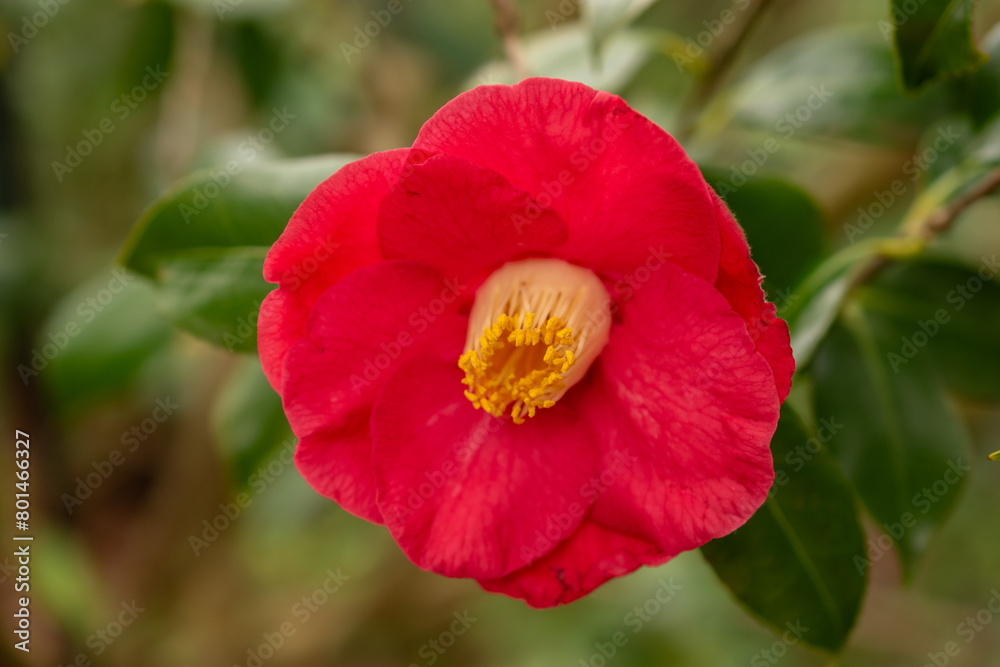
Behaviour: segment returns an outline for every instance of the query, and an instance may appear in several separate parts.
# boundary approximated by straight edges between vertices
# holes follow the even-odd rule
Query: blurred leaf
[[[583,11],[595,51],[599,50],[609,35],[627,25],[658,0],[585,0]]]
[[[61,299],[40,329],[36,345],[39,358],[52,358],[39,374],[64,409],[97,400],[105,396],[125,391],[144,364],[172,338],[172,330],[152,305],[151,287],[118,268],[98,275]]]
[[[816,202],[802,188],[777,178],[750,176],[745,184],[735,189],[728,181],[729,173],[721,169],[708,167],[702,169],[705,178],[725,201],[746,233],[753,257],[765,277],[764,286],[772,301],[786,301],[792,299],[792,291],[822,257],[825,237],[824,217]]]
[[[865,543],[851,489],[821,441],[838,438],[836,419],[823,424],[815,438],[809,438],[794,412],[785,406],[771,445],[775,463],[775,482],[764,505],[741,528],[702,547],[702,553],[720,578],[742,604],[780,634],[792,628],[803,642],[834,652],[842,647],[855,622],[866,586],[866,571],[857,569],[856,560],[865,558]]]
[[[295,209],[318,184],[358,156],[338,154],[298,160],[290,160],[248,165],[233,161],[231,171],[224,168],[201,170],[178,182],[147,209],[136,225],[125,245],[121,258],[123,266],[154,279],[162,262],[191,250],[202,248],[224,248],[250,246],[270,247],[282,232]]]
[[[961,424],[952,410],[924,359],[912,359],[906,364],[896,364],[891,354],[899,354],[898,344],[874,329],[867,313],[854,304],[831,331],[816,354],[813,366],[816,414],[829,416],[845,426],[830,447],[870,513],[898,544],[904,579],[911,579],[918,556],[926,546],[932,532],[954,504],[964,480],[966,437]]]
[[[300,203],[317,185],[357,156],[333,155],[294,161],[273,162],[236,169],[203,170],[178,183],[147,210],[134,229],[121,258],[126,267],[152,278],[157,285],[156,298],[166,317],[178,327],[231,351],[252,351],[256,349],[256,315],[263,297],[273,288],[264,281],[262,274],[263,259]]]
[[[235,21],[231,29],[222,31],[220,38],[227,42],[242,76],[242,80],[253,100],[255,106],[264,105],[270,98],[282,74],[283,69],[287,67],[286,58],[280,39],[264,28],[271,24],[254,21]]]
[[[1000,400],[1000,288],[995,281],[1000,265],[996,255],[982,257],[981,273],[953,263],[941,261],[922,261],[892,265],[858,291],[857,298],[898,349],[897,365],[903,367],[910,364],[906,353],[919,354],[925,347],[937,370],[955,390],[970,397],[995,401]]]
[[[940,90],[929,90],[916,97],[904,94],[898,85],[891,47],[871,28],[838,27],[812,33],[781,46],[752,65],[734,88],[721,94],[700,123],[708,131],[720,131],[734,123],[767,130],[785,138],[817,136],[831,137],[894,145],[907,145],[913,142],[925,126],[944,105]]]
[[[633,31],[620,31],[609,37],[603,47],[599,60],[595,60],[591,52],[588,35],[578,22],[550,30],[536,32],[523,39],[523,53],[527,68],[532,75],[551,77],[580,82],[600,90],[617,92],[630,82],[639,69],[647,62],[656,49],[652,39]],[[483,84],[514,84],[519,79],[505,60],[484,65],[467,83],[468,88]]]
[[[281,443],[290,440],[291,431],[283,411],[280,397],[271,386],[264,375],[258,357],[248,357],[241,361],[221,391],[213,412],[213,428],[217,442],[221,445],[233,483],[242,491],[248,486],[250,476],[275,450]]]
[[[971,74],[951,82],[954,92],[953,96],[960,107],[967,110],[976,128],[981,128],[1000,112],[1000,24],[996,24],[982,40],[982,46],[989,59],[981,68]]]
[[[850,284],[850,275],[842,274],[822,287],[819,291],[803,300],[792,302],[786,312],[779,311],[779,315],[785,318],[790,327],[791,345],[795,360],[797,373],[802,370],[809,364],[816,349],[836,319]]]
[[[963,141],[961,137],[955,138],[955,132],[950,125],[941,133],[962,145],[962,155],[951,168],[936,174],[934,179],[919,195],[908,212],[903,224],[909,232],[915,232],[933,212],[973,188],[1000,166],[1000,116],[998,116],[977,134]]]
[[[57,523],[53,522],[44,527],[42,534],[37,535],[38,543],[45,544],[48,548],[32,551],[35,578],[33,582],[32,591],[46,611],[57,618],[64,629],[68,629],[75,640],[84,641],[94,629],[96,623],[106,623],[106,616],[115,604],[110,593],[99,577],[83,544],[77,540],[72,532]]]
[[[221,21],[268,17],[281,12],[289,7],[292,0],[167,0],[172,4],[180,8],[191,10],[210,16]]]
[[[936,79],[951,76],[970,70],[983,62],[986,58],[976,47],[972,38],[972,18],[973,0],[922,0],[918,3],[913,0],[891,0],[891,19],[895,29],[894,42],[903,84],[911,90]]]
[[[265,281],[262,274],[266,247],[221,249],[211,248],[197,250],[162,263],[159,281],[161,288],[156,291],[156,300],[164,314],[172,323],[194,335],[231,351],[252,352],[256,350],[256,315],[263,299],[274,287]]]

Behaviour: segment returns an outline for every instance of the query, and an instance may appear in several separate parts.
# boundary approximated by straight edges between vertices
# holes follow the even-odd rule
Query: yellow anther
[[[498,418],[508,414],[515,423],[522,423],[541,409],[552,407],[572,386],[581,380],[607,340],[610,321],[606,288],[593,272],[556,259],[528,259],[508,263],[493,273],[480,287],[469,315],[470,323],[465,350],[457,362],[464,374],[463,385],[464,396],[475,406]]]

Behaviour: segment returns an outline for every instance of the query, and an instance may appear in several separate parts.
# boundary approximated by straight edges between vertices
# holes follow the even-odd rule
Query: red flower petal
[[[567,239],[566,226],[556,213],[539,207],[528,194],[516,189],[501,175],[457,157],[438,155],[406,168],[399,184],[383,201],[378,220],[378,237],[384,257],[418,260],[449,276],[475,277],[520,254],[532,251],[552,250]],[[529,211],[537,214],[530,221],[525,214]]]
[[[537,201],[558,211],[571,229],[569,243],[559,254],[583,266],[616,273],[629,273],[646,262],[653,252],[669,253],[671,260],[693,274],[714,282],[717,272],[720,245],[717,226],[708,223],[713,217],[711,192],[696,166],[671,137],[616,96],[576,83],[535,77],[514,86],[480,86],[450,101],[423,126],[413,148],[457,156],[505,175],[515,187],[531,193]]]
[[[374,523],[382,524],[382,518],[377,506],[374,475],[371,463],[371,441],[369,433],[369,414],[358,410],[350,421],[337,428],[317,431],[298,440],[295,452],[295,465],[305,480],[319,493],[335,501],[348,512]]]
[[[300,442],[296,460],[304,477],[320,492],[341,502],[349,511],[367,518],[376,516],[367,425],[375,396],[401,363],[415,354],[437,351],[457,360],[464,344],[466,321],[454,313],[458,302],[457,288],[427,267],[403,261],[384,261],[357,270],[325,293],[316,304],[307,324],[308,336],[291,346],[286,357],[282,396],[287,417]],[[461,385],[456,382],[455,389],[461,397]]]
[[[627,574],[644,565],[660,565],[669,558],[657,548],[643,540],[625,535],[600,525],[591,520],[585,520],[577,532],[550,553],[537,561],[502,578],[479,582],[485,590],[523,599],[532,607],[541,608],[566,604],[586,595],[610,579]]]
[[[604,460],[622,450],[636,462],[627,475],[619,475],[594,504],[594,519],[650,541],[667,554],[675,554],[727,534],[744,523],[763,502],[774,477],[769,443],[777,424],[779,403],[771,370],[754,348],[743,321],[713,287],[667,263],[622,306],[622,325],[613,328],[609,342],[593,371],[595,375],[585,394],[586,417],[609,444]]]
[[[283,361],[289,347],[305,334],[305,323],[312,306],[323,292],[353,270],[381,259],[376,235],[375,220],[382,199],[389,191],[410,151],[401,149],[374,154],[345,166],[318,186],[298,208],[282,234],[269,251],[264,266],[264,279],[281,286],[264,300],[259,317],[258,347],[264,372],[275,389],[280,390]]]
[[[743,231],[726,205],[719,197],[713,194],[722,242],[719,271],[715,284],[716,289],[725,297],[735,311],[745,320],[751,337],[760,353],[772,368],[780,400],[784,400],[790,390],[794,368],[788,327],[785,321],[776,317],[776,306],[765,301],[765,296],[760,284],[762,279],[758,268],[750,257],[750,250]]]
[[[523,566],[540,555],[532,549],[547,533],[554,536],[549,549],[576,529],[587,510],[589,500],[581,494],[581,487],[597,468],[597,448],[573,410],[558,404],[541,416],[517,425],[474,409],[462,393],[461,373],[454,361],[425,357],[412,359],[391,378],[379,398],[372,415],[373,458],[380,510],[394,539],[419,567],[450,576],[489,579],[500,577]]]

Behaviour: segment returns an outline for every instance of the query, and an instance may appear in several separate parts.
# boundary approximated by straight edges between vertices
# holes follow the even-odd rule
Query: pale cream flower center
[[[529,259],[505,264],[488,278],[478,290],[470,316],[466,350],[459,359],[459,366],[465,373],[466,395],[476,408],[481,408],[498,418],[509,410],[514,423],[523,423],[526,417],[534,417],[538,408],[552,407],[571,387],[582,379],[607,342],[611,324],[610,299],[600,279],[590,270],[555,259]]]

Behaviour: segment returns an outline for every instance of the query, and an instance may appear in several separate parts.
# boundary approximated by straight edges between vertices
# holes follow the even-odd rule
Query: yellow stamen
[[[490,276],[477,293],[470,319],[469,336],[465,352],[459,357],[458,366],[467,374],[462,381],[468,388],[463,392],[473,405],[497,417],[509,412],[514,423],[522,423],[536,414],[537,408],[552,408],[570,387],[582,378],[607,341],[610,327],[610,301],[602,283],[591,271],[555,259],[531,259],[507,264]]]

